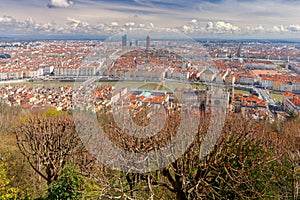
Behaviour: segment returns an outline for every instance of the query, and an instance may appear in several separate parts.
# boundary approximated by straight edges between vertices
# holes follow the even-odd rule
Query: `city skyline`
[[[292,0],[285,1],[281,0],[272,1],[250,0],[192,0],[188,2],[181,0],[172,1],[168,0],[159,1],[151,0],[72,0],[24,0],[20,1],[2,0],[0,8],[0,36],[51,36],[61,35],[74,36],[110,36],[119,33],[126,32],[133,29],[155,29],[167,32],[179,32],[194,38],[274,38],[283,39],[294,38],[299,39],[300,27],[300,2]]]

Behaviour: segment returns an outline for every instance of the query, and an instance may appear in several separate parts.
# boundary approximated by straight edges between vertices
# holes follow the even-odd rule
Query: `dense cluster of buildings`
[[[148,81],[157,83],[169,80],[210,85],[214,83],[224,86],[227,94],[224,98],[235,112],[249,113],[253,116],[259,117],[269,113],[269,102],[259,94],[246,95],[234,94],[234,86],[244,86],[251,89],[260,88],[266,91],[271,91],[283,94],[282,109],[287,111],[292,110],[298,111],[299,99],[297,95],[300,91],[300,49],[297,43],[227,42],[212,42],[156,41],[147,36],[144,41],[128,41],[127,35],[123,35],[120,42],[111,42],[103,43],[99,41],[46,41],[2,42],[0,46],[0,80],[31,79],[67,78],[100,76],[105,77],[112,77],[116,80]],[[35,88],[5,85],[1,89],[1,99],[10,105],[44,106],[50,105],[63,110],[72,108],[71,97],[77,105],[92,107],[120,103],[125,105],[138,103],[147,104],[159,104],[168,105],[174,102],[175,96],[183,96],[191,101],[202,102],[203,106],[211,104],[207,100],[210,96],[206,91],[204,95],[196,89],[189,91],[179,88],[173,93],[157,90],[130,91],[128,87],[116,91],[112,87],[100,88],[90,85],[87,91],[82,90],[83,96],[65,87],[48,89],[43,87]],[[206,101],[200,96],[206,96]]]
[[[110,65],[106,66],[106,70],[102,74],[106,76],[110,76],[121,77],[130,80],[139,80],[160,81],[164,79],[188,80],[195,73],[197,73],[197,69],[192,67],[189,61],[185,60],[181,58],[176,54],[163,49],[151,50],[144,51],[146,50],[133,50],[123,55],[117,59]]]
[[[95,75],[95,69],[99,64],[97,60],[90,59],[88,55],[95,53],[91,50],[95,46],[91,42],[69,41],[37,41],[33,42],[26,42],[4,43],[0,45],[0,55],[9,55],[0,57],[0,80],[26,79],[31,78],[43,78],[47,76],[88,76]]]
[[[251,95],[239,94],[235,94],[233,99],[234,111],[235,112],[239,113],[240,112],[245,115],[249,115],[254,118],[263,118],[266,114],[267,105],[266,105],[265,101],[255,95],[249,94]]]
[[[53,87],[35,86],[19,86],[5,85],[0,88],[0,101],[7,104],[11,106],[20,106],[24,108],[45,107],[53,107],[58,109],[56,110],[68,110],[72,108],[72,90],[70,86]]]
[[[220,58],[228,57],[232,58],[236,57],[241,58],[262,59],[269,60],[278,60],[295,61],[300,62],[300,48],[299,43],[283,42],[274,42],[270,41],[266,42],[262,41],[261,42],[257,41],[245,41],[241,42],[235,41],[230,41],[226,42],[220,41],[214,41],[210,42],[204,42],[208,50],[211,57]]]

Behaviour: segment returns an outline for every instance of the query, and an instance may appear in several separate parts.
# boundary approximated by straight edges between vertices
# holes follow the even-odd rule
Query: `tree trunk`
[[[188,198],[187,198],[185,193],[182,191],[178,191],[176,194],[176,199],[179,200],[188,200]]]
[[[136,199],[135,195],[133,178],[131,179],[129,174],[127,174],[126,177],[126,179],[130,187],[130,194],[132,199]]]

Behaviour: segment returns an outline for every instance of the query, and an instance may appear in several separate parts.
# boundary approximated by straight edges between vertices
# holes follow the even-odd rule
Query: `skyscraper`
[[[241,57],[242,43],[240,44],[239,45],[237,52],[237,57],[240,58]]]
[[[122,47],[123,49],[127,47],[127,35],[126,34],[122,36]]]
[[[149,49],[151,44],[151,40],[149,35],[147,35],[146,42],[146,49],[148,50]]]

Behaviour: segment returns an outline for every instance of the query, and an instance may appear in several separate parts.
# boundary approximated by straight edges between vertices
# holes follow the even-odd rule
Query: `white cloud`
[[[260,32],[264,31],[264,27],[261,25],[258,26],[253,28],[252,30],[256,32]]]
[[[150,22],[149,25],[151,28],[154,28],[154,24]]]
[[[296,24],[290,24],[292,25],[284,26],[283,25],[277,26],[278,25],[273,26],[273,30],[272,28],[271,32],[275,32],[279,33],[286,32],[284,33],[289,32],[291,33],[296,32],[300,32],[300,25]]]
[[[278,26],[276,25],[272,27],[274,28],[270,31],[273,32],[286,32],[289,30],[285,29],[287,28],[282,25]]]
[[[209,31],[213,30],[214,26],[213,22],[208,22],[205,28],[207,28],[205,29]]]
[[[83,21],[69,17],[67,17],[67,20],[71,23],[75,24],[79,24]]]
[[[300,25],[292,24],[294,25],[290,25],[286,27],[286,29],[292,32],[296,32],[300,31]]]
[[[223,32],[233,31],[237,31],[239,29],[238,27],[233,25],[229,23],[227,23],[223,21],[218,21],[215,25],[215,27],[218,31]]]
[[[254,28],[260,24],[265,28],[260,32],[269,32],[278,33],[283,32],[280,26],[282,24],[284,29],[289,28],[285,33],[294,32],[298,30],[297,26],[290,26],[290,24],[299,24],[300,14],[299,9],[300,1],[292,0],[285,1],[283,0],[249,0],[245,1],[237,0],[231,0],[209,1],[192,0],[188,2],[184,0],[135,0],[139,5],[135,3],[130,4],[128,1],[87,0],[27,0],[25,4],[15,0],[1,0],[2,4],[0,11],[1,15],[13,16],[19,19],[23,20],[30,17],[42,24],[53,21],[63,26],[67,16],[78,19],[82,19],[90,24],[105,23],[109,26],[114,26],[113,22],[118,22],[118,27],[128,28],[122,25],[129,21],[134,20],[136,24],[132,27],[138,27],[140,23],[148,27],[151,20],[158,27],[165,27],[182,29],[183,25],[193,27],[194,31],[201,31],[200,27],[204,27],[209,21],[213,21],[214,29],[208,24],[206,28],[212,32],[232,32],[236,33],[236,27],[240,28],[239,30],[247,31],[247,27],[249,27],[249,33],[254,32]],[[50,7],[69,7],[75,4],[74,9],[58,9],[46,11],[40,8],[46,4],[43,2],[49,2]],[[227,22],[224,24],[220,24],[216,27],[218,21]],[[226,23],[230,23],[233,27],[228,26]],[[167,7],[168,3],[173,6]],[[138,14],[138,17],[132,17]]]
[[[183,32],[187,33],[190,32],[194,32],[194,28],[191,26],[184,25],[183,28]]]
[[[177,27],[159,26],[154,27],[153,23],[141,20],[125,22],[124,26],[120,26],[118,22],[114,21],[105,23],[91,22],[83,18],[78,17],[68,17],[58,25],[55,21],[45,22],[47,23],[36,22],[34,18],[20,19],[10,16],[4,16],[0,17],[0,34],[4,35],[17,34],[50,34],[54,35],[57,34],[68,34],[79,35],[83,34],[92,35],[102,35],[108,36],[134,29],[152,29],[164,32],[181,32],[193,37],[201,37],[221,35],[225,37],[245,37],[249,36],[268,37],[268,35],[276,37],[285,34],[291,37],[293,33],[297,37],[300,30],[300,25],[296,24],[284,25],[269,25],[271,26],[257,25],[242,27],[238,26],[234,24],[220,20],[221,21],[210,21],[206,24],[197,22],[198,23],[188,23]]]
[[[216,23],[210,22],[207,23],[205,27],[206,30],[210,32],[217,33],[233,33],[239,31],[240,29],[239,27],[231,24],[232,23],[227,23],[223,21],[217,21]]]
[[[135,22],[128,22],[123,25],[126,27],[134,27],[135,26]]]
[[[274,25],[272,31],[275,32],[281,32],[281,31],[280,27],[279,27],[275,25],[275,27]]]
[[[118,22],[111,22],[111,26],[113,27],[117,27],[118,26]]]
[[[51,0],[51,1],[48,5],[49,8],[54,7],[69,7],[75,4],[73,3],[75,2],[68,0]]]
[[[0,23],[8,24],[12,24],[16,23],[16,19],[10,16],[2,16],[4,17],[0,17]]]
[[[192,19],[191,22],[195,24],[198,22],[196,19]]]
[[[65,26],[65,30],[69,32],[67,33],[73,33],[71,34],[77,33],[81,34],[82,33],[87,33],[85,34],[92,33],[96,30],[98,30],[87,22],[81,20],[68,17],[67,20],[68,18],[67,26]]]

